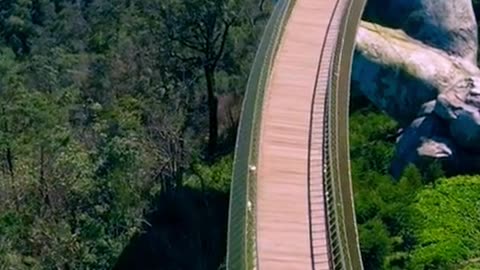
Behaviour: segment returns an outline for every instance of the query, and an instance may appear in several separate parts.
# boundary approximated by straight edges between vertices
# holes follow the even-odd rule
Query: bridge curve
[[[267,26],[256,56],[247,86],[237,140],[230,203],[227,255],[227,268],[232,270],[255,269],[294,270],[321,269],[363,269],[360,256],[353,205],[353,199],[350,176],[348,145],[348,112],[350,73],[355,34],[366,0],[284,0],[277,3]]]

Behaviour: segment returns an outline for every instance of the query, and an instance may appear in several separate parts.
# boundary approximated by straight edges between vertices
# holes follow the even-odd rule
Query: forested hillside
[[[116,263],[119,269],[216,269],[224,262],[228,191],[231,172],[231,158],[238,112],[249,69],[269,6],[258,1],[218,0],[0,0],[0,269],[111,269]]]

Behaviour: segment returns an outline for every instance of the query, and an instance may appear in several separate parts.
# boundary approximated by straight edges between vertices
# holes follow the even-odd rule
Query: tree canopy
[[[0,0],[0,265],[6,269],[110,269],[116,265],[120,268],[155,261],[159,255],[173,245],[178,247],[160,261],[160,269],[174,269],[180,260],[186,261],[182,269],[217,269],[224,260],[228,190],[232,150],[241,99],[249,69],[264,22],[258,15],[269,11],[270,5],[259,11],[257,1],[217,0],[182,1],[178,0],[74,0]],[[137,246],[139,240],[143,246],[154,240],[159,243],[142,254],[146,257],[130,256],[142,248]],[[184,228],[185,232],[175,233],[176,228]],[[203,252],[216,253],[208,257]]]

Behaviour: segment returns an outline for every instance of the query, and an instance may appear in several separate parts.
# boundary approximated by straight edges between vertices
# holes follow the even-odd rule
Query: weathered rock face
[[[480,171],[480,149],[480,69],[476,66],[477,48],[477,28],[471,0],[370,0],[364,18],[380,24],[363,21],[357,33],[357,42],[352,73],[352,84],[354,89],[358,89],[378,107],[398,121],[404,130],[397,142],[396,156],[392,165],[392,174],[397,178],[409,162],[417,163],[426,158],[439,159],[448,165],[449,169],[457,172]]]
[[[355,87],[359,89],[378,107],[403,124],[407,124],[413,120],[417,114],[417,110],[426,102],[435,98],[438,93],[436,88],[430,84],[429,79],[439,73],[438,69],[450,71],[451,67],[439,61],[432,63],[430,69],[421,69],[426,57],[439,59],[431,56],[432,52],[425,50],[402,32],[393,30],[368,23],[362,22],[357,34],[357,49],[355,53],[351,79]],[[418,78],[417,74],[419,71],[423,72],[422,78]],[[399,46],[404,50],[397,50]],[[450,74],[453,72],[444,72]]]
[[[476,152],[480,153],[480,77],[474,77],[472,78],[466,78],[457,83],[450,89],[438,96],[434,112],[448,122],[450,133],[452,137],[459,146],[466,148],[472,152]]]
[[[414,10],[410,15],[403,28],[409,35],[429,45],[443,50],[449,54],[459,56],[474,62],[476,61],[477,51],[477,26],[471,0],[417,0],[418,4]],[[397,1],[394,2],[410,2],[408,1]]]
[[[365,20],[381,24],[384,26],[392,28],[399,28],[403,25],[410,14],[415,10],[419,8],[419,0],[400,1],[386,0],[369,0],[365,8],[364,15],[364,20]]]
[[[404,168],[410,163],[419,163],[425,158],[430,158],[439,159],[457,168],[456,160],[458,159],[458,153],[457,148],[453,142],[449,139],[448,132],[448,128],[443,120],[434,114],[427,114],[416,119],[407,127],[404,130],[397,140],[397,147],[396,154],[391,167],[391,173],[394,178],[399,178]]]
[[[370,20],[388,27],[402,29],[410,36],[420,41],[433,47],[441,49],[450,54],[459,56],[472,61],[476,61],[477,47],[477,26],[471,0],[369,0],[365,12],[365,19]]]

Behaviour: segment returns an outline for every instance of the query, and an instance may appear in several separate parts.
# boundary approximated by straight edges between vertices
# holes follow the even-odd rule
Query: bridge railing
[[[339,0],[347,2],[347,8],[340,11],[342,20],[339,30],[339,36],[331,64],[330,82],[327,96],[325,120],[324,179],[326,194],[326,201],[331,264],[332,269],[347,269],[358,270],[363,269],[361,258],[356,225],[350,169],[348,130],[349,89],[353,49],[356,30],[365,4],[365,0]]]
[[[233,168],[233,174],[230,195],[226,265],[228,270],[241,270],[258,268],[257,262],[256,241],[256,168],[258,156],[258,144],[262,109],[265,90],[283,27],[292,7],[294,0],[278,0],[267,24],[254,61],[247,84],[237,138]]]
[[[354,35],[365,0],[339,0],[348,1],[352,5],[344,12],[340,36],[332,62],[329,88],[326,105],[325,148],[324,153],[325,167],[324,176],[327,204],[328,225],[331,259],[333,269],[363,269],[360,256],[353,204],[353,197],[350,176],[348,145],[348,90],[348,85],[350,81],[351,54]],[[277,4],[265,29],[264,34],[254,61],[246,89],[236,146],[230,198],[230,203],[228,227],[227,259],[226,263],[227,269],[234,270],[258,269],[257,261],[255,224],[256,220],[256,167],[258,155],[258,142],[264,93],[283,27],[295,0],[280,0]]]

